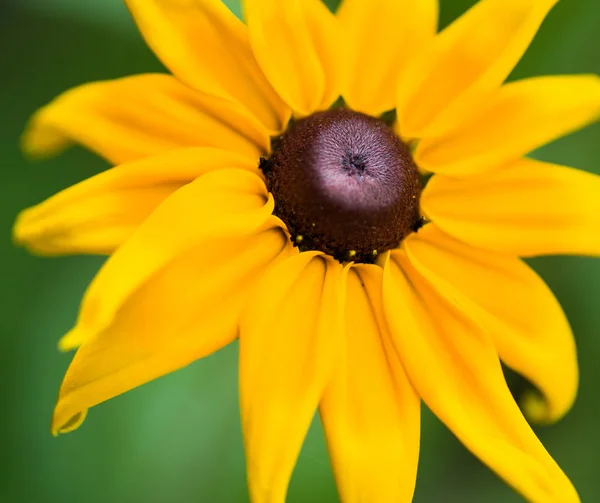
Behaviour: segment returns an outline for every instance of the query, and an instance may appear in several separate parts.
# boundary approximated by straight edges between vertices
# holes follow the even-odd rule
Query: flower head
[[[579,501],[575,489],[537,439],[507,388],[500,361],[532,381],[541,393],[525,396],[521,406],[532,421],[553,422],[565,414],[574,402],[578,377],[574,340],[562,310],[547,286],[520,258],[554,253],[600,255],[600,179],[593,175],[524,157],[532,150],[599,117],[600,80],[594,75],[538,77],[504,84],[556,0],[483,0],[437,35],[437,0],[345,0],[335,15],[319,0],[244,0],[246,25],[217,0],[126,0],[147,43],[174,75],[143,75],[90,84],[69,91],[36,113],[24,137],[25,150],[34,155],[52,155],[75,141],[118,165],[21,213],[15,226],[15,239],[37,253],[97,253],[111,255],[86,292],[75,327],[60,341],[61,349],[78,348],[60,391],[52,423],[54,433],[77,428],[90,407],[214,352],[240,338],[240,398],[251,498],[256,502],[282,502],[300,447],[316,409],[321,416],[341,499],[346,502],[411,501],[418,462],[421,399],[469,449],[530,501],[565,503]]]

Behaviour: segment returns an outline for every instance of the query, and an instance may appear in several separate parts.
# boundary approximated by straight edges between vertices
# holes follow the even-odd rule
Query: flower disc
[[[418,204],[420,191],[419,175],[407,145],[400,140],[389,126],[380,119],[342,108],[317,113],[297,121],[275,142],[272,156],[260,163],[275,201],[275,213],[286,223],[294,241],[304,250],[312,249],[322,251],[340,260],[370,262],[379,253],[398,246],[403,237],[412,231],[419,222]]]

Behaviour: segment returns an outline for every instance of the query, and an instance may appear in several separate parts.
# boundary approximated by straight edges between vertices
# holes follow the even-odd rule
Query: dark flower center
[[[261,160],[261,168],[266,176],[268,187],[275,200],[275,214],[284,221],[295,243],[303,250],[320,250],[342,261],[372,262],[379,253],[397,247],[402,239],[419,225],[419,213],[418,209],[420,190],[419,174],[408,148],[382,120],[341,108],[313,114],[293,123],[284,134],[273,143],[273,152],[270,158]]]

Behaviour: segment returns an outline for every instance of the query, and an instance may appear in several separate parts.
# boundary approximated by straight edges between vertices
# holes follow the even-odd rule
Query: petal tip
[[[537,391],[529,390],[523,394],[520,400],[520,406],[525,416],[530,423],[541,425],[549,425],[558,421],[567,413],[570,408],[570,406],[557,409],[551,405],[545,397]]]
[[[33,208],[28,208],[20,212],[15,219],[12,230],[12,241],[13,245],[23,247],[30,249],[30,246],[33,239],[33,233],[31,227]]]
[[[87,337],[85,333],[79,328],[76,327],[72,329],[59,340],[58,344],[58,348],[61,352],[65,352],[73,350],[78,348]]]
[[[25,210],[20,212],[17,216],[13,225],[12,232],[12,241],[13,245],[20,246],[24,245],[24,242],[26,233],[24,230],[25,224],[24,226],[24,221],[26,217],[24,214],[27,210]]]
[[[87,415],[87,410],[80,411],[65,421],[63,420],[59,421],[58,406],[56,407],[52,421],[51,428],[51,432],[54,437],[67,433],[71,432],[78,428],[82,424],[85,419]]]
[[[27,158],[34,161],[49,158],[57,155],[61,153],[69,147],[71,142],[62,134],[50,125],[44,123],[43,116],[43,109],[34,115],[26,127],[20,138],[20,144],[21,150]]]
[[[40,211],[41,206],[34,206],[21,211],[17,216],[13,225],[11,238],[14,246],[25,248],[29,253],[41,256],[52,256],[57,254],[53,248],[43,225],[40,225]]]

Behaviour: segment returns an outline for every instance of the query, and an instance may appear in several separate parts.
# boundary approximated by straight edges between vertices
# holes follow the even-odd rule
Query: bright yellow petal
[[[257,60],[266,76],[279,94],[293,110],[295,114],[301,116],[308,115],[317,110],[326,109],[336,100],[340,93],[339,84],[339,54],[335,46],[339,41],[338,24],[334,16],[320,0],[243,0],[243,6],[249,29],[251,45]]]
[[[600,117],[600,78],[594,75],[577,76],[557,76],[537,77],[507,84],[490,101],[476,117],[448,135],[440,138],[425,138],[419,143],[415,153],[415,160],[421,169],[451,176],[466,176],[496,169],[509,161],[516,159],[557,138],[578,129]]]
[[[78,143],[102,156],[115,165],[154,155],[169,150],[193,146],[203,146],[227,149],[256,158],[270,149],[269,133],[266,128],[238,104],[225,99],[192,91],[170,76],[161,74],[148,74],[88,84],[69,90],[41,109],[34,115],[23,137],[23,149],[32,156],[54,155],[72,143]]]
[[[530,256],[552,254],[600,255],[600,177],[583,171],[528,159],[522,159],[501,170],[473,178],[457,179],[437,175],[432,178],[423,193],[421,202],[424,213],[444,231],[458,239],[479,247],[519,256]]]
[[[246,453],[248,478],[251,497],[254,503],[284,503],[292,471],[305,436],[325,388],[330,379],[341,347],[343,332],[344,271],[338,262],[321,256],[316,252],[305,252],[281,262],[265,273],[240,319],[240,391],[242,422]]]
[[[156,272],[125,301],[112,322],[85,342],[77,352],[64,378],[53,418],[52,429],[55,433],[68,431],[79,425],[83,414],[89,408],[167,373],[174,371],[221,348],[236,338],[239,314],[247,298],[249,289],[268,265],[290,250],[291,244],[281,228],[276,227],[253,235],[234,235],[223,237],[188,250],[175,260]]]
[[[346,102],[351,108],[372,115],[379,115],[396,107],[396,91],[398,75],[411,58],[431,41],[436,32],[438,19],[438,0],[344,0],[337,14],[342,32],[342,42],[341,46],[348,65],[344,79],[342,93]]]
[[[563,311],[551,291],[537,274],[518,258],[474,248],[457,241],[440,231],[433,223],[424,227],[404,241],[404,247],[412,265],[441,295],[468,307],[468,311],[481,325],[491,337],[502,360],[511,368],[524,376],[541,390],[546,400],[545,406],[530,410],[525,409],[525,414],[530,413],[530,419],[540,422],[552,422],[563,416],[572,406],[578,388],[578,369],[574,338]]]
[[[262,226],[273,210],[273,200],[267,193],[263,181],[254,173],[237,169],[224,169],[208,173],[177,191],[160,205],[121,247],[109,258],[90,285],[84,297],[76,327],[64,337],[60,344],[63,349],[70,349],[98,333],[110,325],[118,311],[131,295],[153,275],[188,250],[203,247],[215,254],[221,253],[218,244],[220,238],[251,235]]]
[[[251,51],[247,27],[219,0],[125,0],[147,44],[162,61],[180,80],[197,90],[213,95],[232,99],[244,106],[273,133],[281,132],[285,128],[290,114],[289,109],[274,91],[261,71]]]
[[[397,108],[399,129],[402,135],[408,138],[437,137],[453,129],[479,108],[508,76],[527,48],[549,10],[556,4],[557,0],[480,0],[475,6],[440,33],[429,47],[409,64],[399,79]]]
[[[416,480],[419,451],[420,427],[420,400],[412,388],[400,363],[391,347],[382,312],[381,297],[381,269],[376,266],[354,266],[348,274],[346,300],[346,336],[339,357],[338,365],[321,403],[320,412],[341,500],[345,503],[368,503],[411,502]]]
[[[208,171],[232,167],[255,170],[255,161],[244,156],[219,149],[197,147],[174,151],[153,157],[124,164],[101,173],[61,192],[38,205],[25,210],[18,216],[14,231],[14,240],[36,253],[53,255],[79,253],[110,254],[128,238],[160,203],[175,191]]]
[[[427,405],[471,451],[509,483],[529,501],[560,503],[577,503],[579,499],[573,486],[533,433],[508,390],[493,342],[470,317],[463,314],[462,307],[452,300],[445,299],[413,269],[402,251],[396,251],[385,265],[383,285],[384,307],[387,320],[398,355],[412,384]]]

